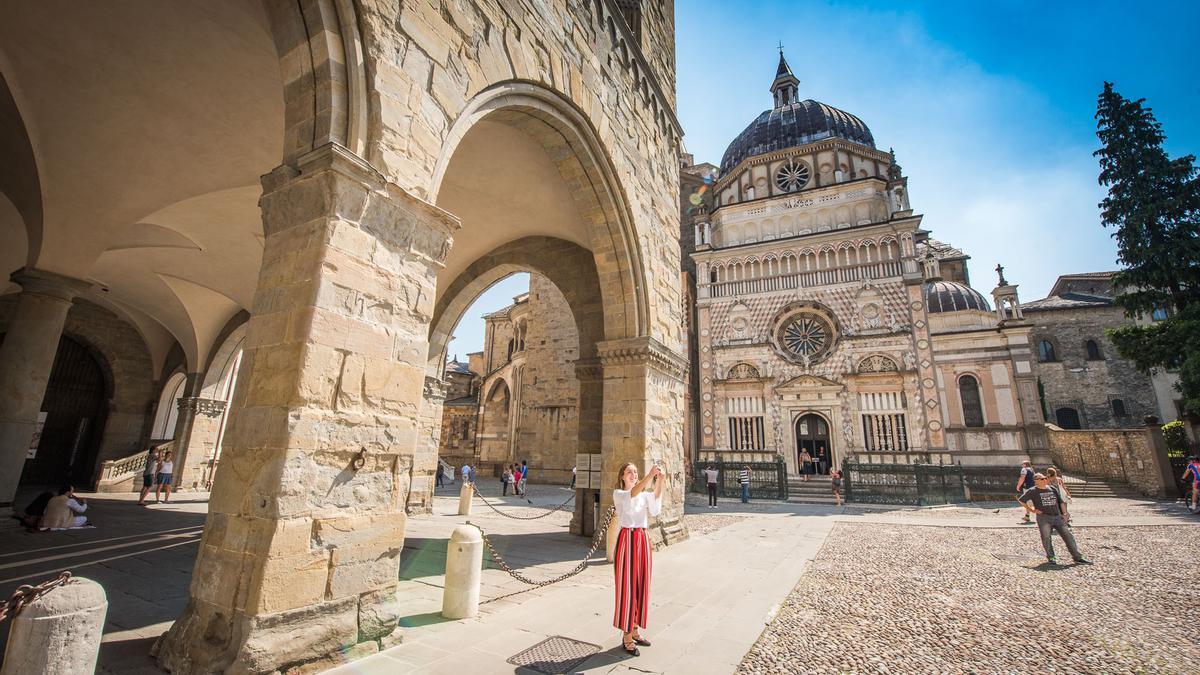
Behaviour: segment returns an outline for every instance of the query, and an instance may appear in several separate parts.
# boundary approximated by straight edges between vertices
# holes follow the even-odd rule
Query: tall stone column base
[[[358,158],[332,143],[300,158],[298,168],[282,167],[263,178],[264,193],[260,201],[266,235],[262,266],[246,334],[241,368],[185,612],[157,644],[158,663],[176,674],[314,672],[394,643],[401,604],[396,592],[424,385],[429,329],[436,278],[458,221],[390,184]]]

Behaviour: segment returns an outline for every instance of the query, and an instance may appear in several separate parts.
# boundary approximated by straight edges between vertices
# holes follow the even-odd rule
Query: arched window
[[[966,427],[983,427],[985,423],[979,389],[978,382],[974,376],[965,375],[959,379],[959,391],[963,414],[964,423]]]
[[[712,268],[710,272],[710,283],[718,283],[718,272],[716,268]]]
[[[1062,407],[1055,410],[1055,417],[1057,426],[1063,429],[1082,429],[1079,413],[1076,409],[1068,407]]]
[[[1100,351],[1097,343],[1093,340],[1088,339],[1085,344],[1085,347],[1088,360],[1104,360],[1104,358]]]
[[[158,403],[153,431],[151,438],[156,441],[173,439],[178,416],[178,401],[183,395],[183,391],[186,380],[186,376],[182,373],[176,373],[169,379],[164,387]]]
[[[1038,357],[1040,362],[1053,362],[1057,360],[1053,344],[1046,340],[1041,340],[1038,344]]]
[[[1110,401],[1113,417],[1126,417],[1127,413],[1125,405],[1122,399],[1117,399],[1115,398]]]

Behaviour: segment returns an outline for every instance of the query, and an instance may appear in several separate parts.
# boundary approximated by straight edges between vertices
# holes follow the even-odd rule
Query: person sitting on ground
[[[164,502],[169,502],[172,484],[173,472],[173,451],[167,450],[162,456],[158,464],[156,479],[155,498],[157,504],[160,499],[160,494],[165,488],[165,493]]]
[[[147,451],[142,479],[143,483],[139,498],[138,505],[146,505],[146,499],[150,491],[153,486],[158,469],[158,464],[160,460],[158,448],[152,447]]]
[[[77,528],[91,526],[88,518],[83,514],[87,509],[86,500],[74,494],[73,486],[65,485],[59,491],[59,495],[49,500],[44,513],[39,523],[39,529],[46,530],[55,530]]]
[[[54,493],[49,491],[43,491],[24,509],[23,514],[19,515],[14,514],[14,517],[18,518],[25,527],[36,528],[45,512],[48,502],[55,497]]]
[[[1035,473],[1034,478],[1035,486],[1025,491],[1018,500],[1027,513],[1037,514],[1037,522],[1042,544],[1050,565],[1058,565],[1052,542],[1052,534],[1055,530],[1063,540],[1076,563],[1091,564],[1078,549],[1074,535],[1068,526],[1070,516],[1065,502],[1056,488],[1050,487],[1047,477],[1042,473]]]

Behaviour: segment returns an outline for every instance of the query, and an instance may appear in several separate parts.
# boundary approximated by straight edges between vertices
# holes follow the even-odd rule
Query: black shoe
[[[638,645],[643,646],[651,646],[651,642],[647,640],[640,636],[634,638],[633,642]]]
[[[1077,564],[1090,565],[1094,563],[1084,557],[1074,558],[1075,563]]]
[[[640,656],[640,652],[636,646],[632,647],[623,643],[622,647],[626,653],[632,656]]]

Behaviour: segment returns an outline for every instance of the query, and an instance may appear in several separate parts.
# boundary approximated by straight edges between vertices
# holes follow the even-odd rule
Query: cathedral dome
[[[924,296],[929,313],[942,313],[968,310],[991,311],[990,305],[982,294],[967,285],[949,281],[937,280],[928,282],[924,285]]]
[[[771,152],[827,138],[840,138],[875,148],[873,135],[865,123],[855,115],[817,101],[808,99],[801,101],[792,101],[763,112],[728,145],[721,162],[721,174],[726,173],[747,157]]]

